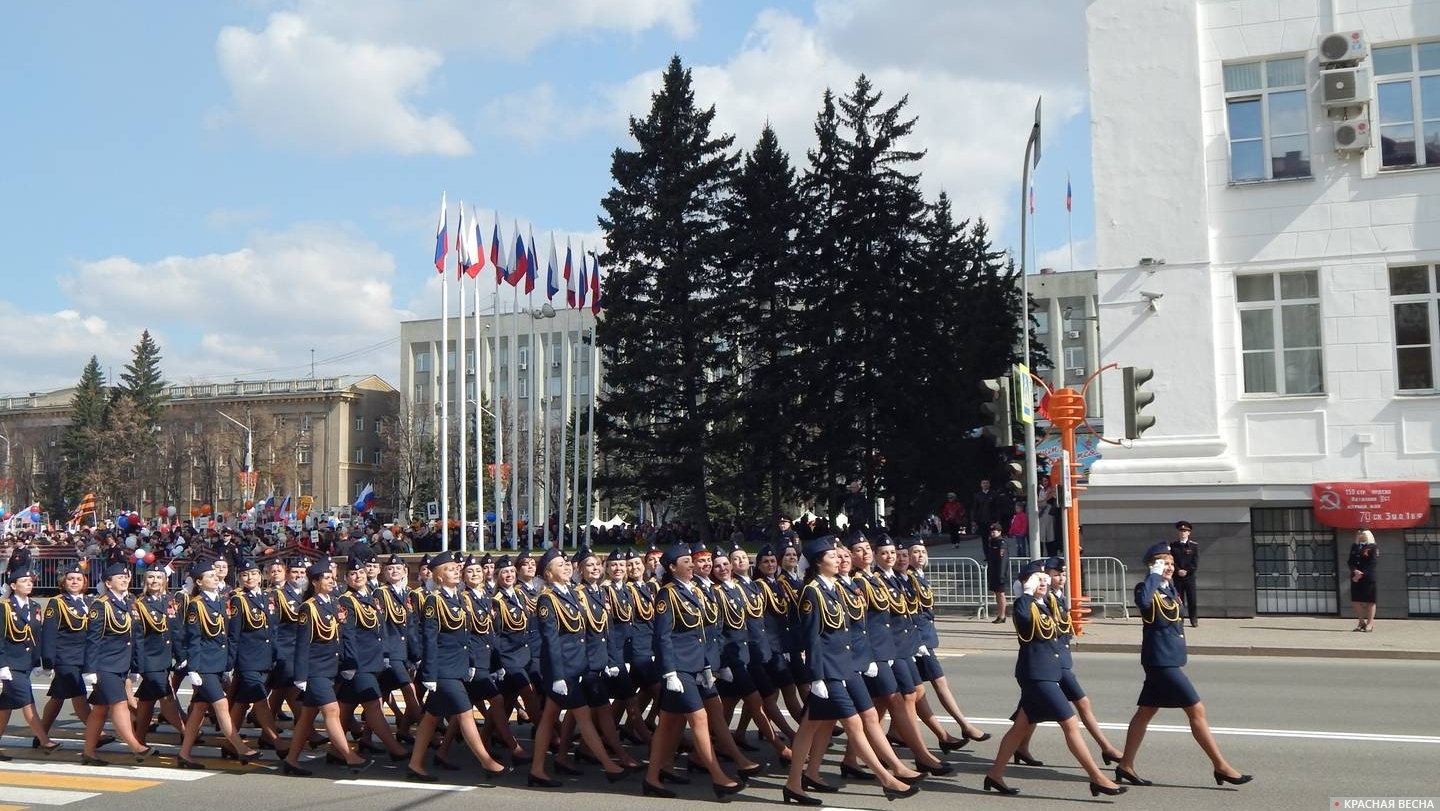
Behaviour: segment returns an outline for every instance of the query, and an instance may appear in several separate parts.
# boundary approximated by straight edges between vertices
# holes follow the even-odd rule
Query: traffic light
[[[1025,479],[1025,454],[1023,448],[1017,447],[1010,448],[1011,460],[1005,465],[1005,472],[1007,479],[1005,487],[1010,497],[1015,498],[1024,497],[1026,488]]]
[[[1125,439],[1138,439],[1144,432],[1155,424],[1156,418],[1141,412],[1155,400],[1154,393],[1142,390],[1144,386],[1154,377],[1153,369],[1140,367],[1124,367],[1122,371],[1123,379],[1125,426]]]
[[[997,378],[980,380],[980,405],[979,410],[982,433],[993,440],[997,446],[1008,446],[1012,444],[1012,423],[1010,389],[1010,379],[1004,376]]]

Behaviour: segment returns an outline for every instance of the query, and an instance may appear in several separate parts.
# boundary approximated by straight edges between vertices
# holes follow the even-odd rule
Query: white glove
[[[308,681],[298,681],[293,683],[296,689],[303,693],[307,690],[308,685]]]
[[[428,693],[432,693],[436,692],[438,688],[437,682],[431,681],[423,682],[422,681],[422,685]]]
[[[604,669],[604,674],[609,677],[617,677],[620,672],[620,668],[616,666],[609,666]]]
[[[1042,575],[1041,573],[1034,573],[1024,582],[1023,589],[1024,595],[1033,596],[1040,584]]]
[[[0,681],[10,681],[13,677],[10,669],[7,665],[6,667],[0,667]]]
[[[783,661],[787,663],[787,664],[791,662],[791,655],[787,652],[782,652],[781,657]]]
[[[720,681],[731,682],[735,681],[732,669],[728,667],[722,667],[717,674]]]
[[[625,662],[624,665],[624,669],[628,674],[631,670],[631,665],[629,662]]]
[[[354,679],[357,674],[357,671],[353,669],[349,669],[340,671],[340,675],[343,680],[349,681]]]
[[[684,693],[684,687],[676,672],[671,672],[664,675],[664,680],[666,689],[671,692]]]
[[[98,675],[95,673],[84,673],[82,676],[82,680],[87,690],[93,688],[98,681]]]
[[[715,683],[715,675],[713,671],[707,667],[702,672],[699,680],[699,684],[707,688],[712,688]]]
[[[926,645],[922,645],[918,648],[917,655],[921,657],[927,657],[933,655]]]
[[[870,662],[865,670],[863,675],[870,678],[874,678],[878,676],[878,664],[875,662]]]
[[[821,699],[828,699],[828,690],[823,680],[816,680],[811,683],[811,694]]]
[[[186,660],[181,660],[176,667],[177,670],[184,670],[188,663],[188,659]]]
[[[473,682],[475,679],[477,671],[474,667],[468,669],[466,681],[469,682]]]
[[[197,672],[192,671],[187,674],[188,680],[193,687],[200,687],[203,683],[203,678],[201,674]],[[304,682],[297,682],[296,685],[299,689],[304,690]]]
[[[383,667],[388,669],[391,664],[390,657],[384,657],[382,663]]]
[[[135,684],[139,684],[142,679],[142,675],[139,673],[134,673],[132,672],[127,675],[128,680]]]
[[[491,677],[496,682],[502,681],[507,676],[507,671],[503,668],[498,668],[492,672]]]
[[[564,679],[552,681],[552,692],[559,696],[568,696],[568,687]]]
[[[1164,570],[1168,562],[1163,559],[1158,559],[1152,563],[1149,569],[1150,573],[1163,576]]]

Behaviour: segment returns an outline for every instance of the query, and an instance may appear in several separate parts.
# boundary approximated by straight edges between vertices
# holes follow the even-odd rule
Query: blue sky
[[[1002,248],[1017,244],[1020,161],[1034,99],[1046,98],[1044,159],[1036,178],[1038,263],[1068,268],[1065,173],[1073,180],[1076,267],[1093,263],[1082,0],[776,0],[172,0],[136,4],[73,0],[14,5],[0,34],[8,69],[0,74],[7,126],[0,128],[6,261],[0,263],[0,395],[71,386],[91,353],[117,372],[143,328],[158,336],[172,382],[305,376],[314,349],[320,375],[378,373],[395,382],[399,320],[439,314],[438,281],[429,260],[440,193],[479,209],[487,232],[494,213],[540,236],[594,241],[613,148],[628,144],[626,116],[644,116],[656,77],[673,53],[694,69],[698,101],[717,106],[717,127],[748,149],[768,119],[797,164],[810,144],[810,127],[824,86],[844,92],[862,70],[892,100],[909,93],[927,191],[948,190],[961,217],[986,215]]]

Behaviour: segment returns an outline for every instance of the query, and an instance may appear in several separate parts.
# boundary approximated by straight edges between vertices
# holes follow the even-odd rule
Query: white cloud
[[[814,25],[786,12],[769,10],[759,13],[740,52],[722,65],[691,65],[697,104],[716,107],[715,131],[736,134],[738,147],[750,149],[767,121],[776,131],[795,165],[801,166],[814,141],[813,126],[824,89],[847,95],[864,72],[889,106],[908,94],[908,114],[918,118],[909,147],[928,152],[918,165],[928,194],[948,190],[961,217],[982,214],[996,231],[1014,216],[1020,167],[1037,97],[1044,96],[1044,126],[1050,133],[1085,108],[1083,3],[1073,0],[1022,0],[1004,5],[1004,24],[989,25],[1001,10],[990,0],[917,0],[899,4],[877,0],[821,0]],[[609,90],[610,126],[623,133],[627,116],[645,117],[662,72],[655,69]],[[1043,24],[1017,26],[1027,6]]]
[[[257,33],[238,27],[223,28],[216,43],[220,69],[231,90],[230,106],[211,115],[212,125],[239,124],[269,143],[299,146],[331,155],[375,151],[409,154],[468,155],[473,149],[464,135],[446,116],[421,114],[414,106],[415,99],[427,93],[430,76],[443,63],[439,52],[420,47],[344,41],[312,27],[304,17],[289,13],[272,14],[264,31]]]
[[[1052,268],[1060,273],[1074,269],[1080,270],[1096,268],[1095,245],[1093,238],[1086,238],[1073,242],[1073,269],[1072,266],[1072,246],[1069,242],[1050,250],[1041,251],[1037,260],[1037,268]]]

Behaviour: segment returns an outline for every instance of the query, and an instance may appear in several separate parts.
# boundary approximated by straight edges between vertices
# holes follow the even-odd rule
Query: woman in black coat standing
[[[1348,564],[1351,574],[1351,593],[1352,603],[1357,620],[1357,625],[1354,631],[1365,632],[1373,631],[1373,623],[1376,611],[1377,595],[1376,569],[1379,555],[1378,547],[1372,533],[1366,529],[1359,529],[1356,534],[1356,539],[1349,552]]]

